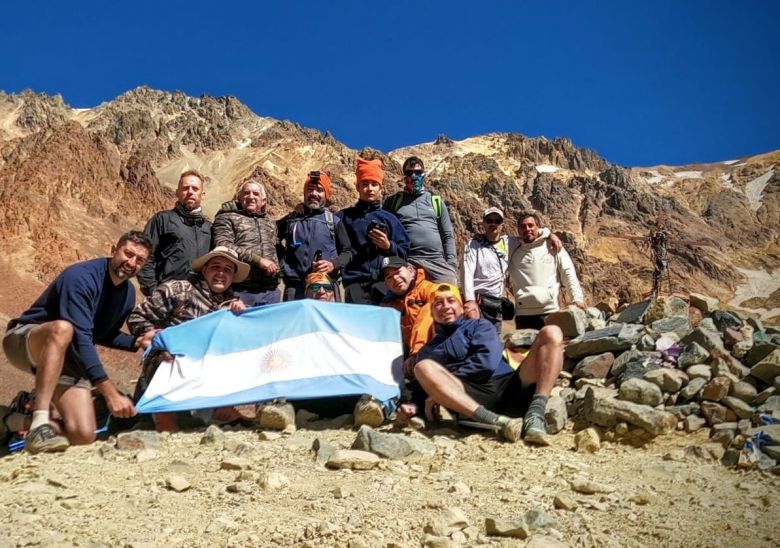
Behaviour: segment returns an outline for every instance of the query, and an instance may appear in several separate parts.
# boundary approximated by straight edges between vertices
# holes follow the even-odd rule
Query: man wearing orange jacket
[[[405,376],[412,377],[417,352],[433,337],[433,319],[431,311],[431,304],[437,284],[426,279],[425,271],[421,268],[417,268],[398,256],[384,257],[381,266],[383,278],[388,291],[380,305],[392,307],[401,312],[401,327],[406,359],[404,365]]]

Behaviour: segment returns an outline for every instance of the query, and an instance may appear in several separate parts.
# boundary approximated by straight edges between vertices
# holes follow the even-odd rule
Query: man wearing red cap
[[[353,255],[348,235],[343,223],[326,207],[332,191],[331,179],[325,171],[311,171],[307,176],[304,186],[303,208],[292,212],[277,222],[277,231],[279,235],[279,253],[281,257],[280,268],[285,284],[284,301],[303,299],[307,274],[314,272],[326,274],[333,280],[337,279],[341,271],[349,262]]]
[[[395,215],[382,209],[381,203],[384,174],[381,159],[368,160],[358,157],[356,175],[359,200],[354,206],[341,210],[340,215],[346,228],[353,251],[353,257],[344,269],[343,278],[347,302],[361,304],[376,304],[382,300],[385,292],[381,274],[381,265],[383,257],[392,256],[407,257],[410,246],[410,241],[405,230]]]

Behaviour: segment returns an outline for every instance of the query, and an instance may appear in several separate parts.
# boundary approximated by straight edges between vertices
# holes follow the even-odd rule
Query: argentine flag
[[[222,310],[164,330],[156,335],[150,348],[170,352],[175,361],[162,363],[137,405],[138,413],[150,413],[211,408],[266,401],[282,396],[290,400],[368,394],[385,403],[400,396],[403,360],[399,312],[385,307],[324,302],[306,299],[250,309],[239,315]]]

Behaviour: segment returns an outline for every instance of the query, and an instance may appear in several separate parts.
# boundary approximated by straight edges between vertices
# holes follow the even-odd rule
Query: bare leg
[[[467,394],[461,381],[438,363],[432,360],[423,360],[417,363],[414,372],[415,377],[425,391],[436,403],[465,416],[472,417],[479,404]]]
[[[35,359],[36,365],[35,389],[36,393],[34,409],[48,411],[62,371],[66,352],[72,340],[74,331],[72,324],[63,320],[55,320],[37,326],[30,331],[28,339],[28,345],[31,356]]]
[[[91,392],[86,389],[78,387],[65,387],[59,386],[56,391],[54,397],[54,403],[63,418],[64,433],[71,445],[80,445],[92,443],[95,439],[96,420]]]
[[[545,326],[538,334],[531,348],[529,353],[523,361],[519,369],[520,378],[523,385],[537,384],[535,394],[549,396],[563,365],[563,333],[557,326]]]

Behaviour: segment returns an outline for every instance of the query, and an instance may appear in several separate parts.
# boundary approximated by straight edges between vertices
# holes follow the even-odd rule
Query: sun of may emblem
[[[271,348],[263,357],[261,360],[261,368],[264,373],[272,373],[281,371],[289,367],[293,361],[292,356],[287,352],[283,350]]]

